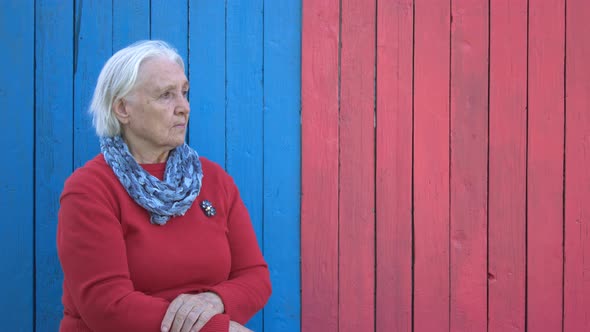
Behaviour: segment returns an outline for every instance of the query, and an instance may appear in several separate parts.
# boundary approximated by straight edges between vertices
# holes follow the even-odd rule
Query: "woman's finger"
[[[180,295],[172,301],[172,302],[169,306],[163,319],[161,326],[161,330],[162,332],[166,332],[170,331],[171,328],[175,317],[177,312],[181,307],[184,302],[184,298],[183,295]]]
[[[161,332],[181,332],[198,331],[215,315],[223,312],[224,308],[222,301],[215,293],[201,293],[199,294],[183,294],[177,297],[170,305],[163,319],[161,327]]]
[[[205,311],[203,306],[194,306],[188,314],[185,319],[182,328],[180,332],[190,332],[196,321],[197,322],[202,316]]]
[[[193,308],[195,306],[189,301],[185,301],[178,310],[177,310],[173,320],[173,324],[171,328],[170,332],[181,332],[181,330],[184,324],[187,317]]]
[[[201,314],[199,318],[195,323],[190,331],[191,332],[196,332],[201,330],[213,316],[217,314],[217,313],[211,310],[206,310],[201,313]]]

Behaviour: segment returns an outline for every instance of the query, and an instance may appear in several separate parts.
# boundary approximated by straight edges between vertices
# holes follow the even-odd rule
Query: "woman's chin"
[[[179,139],[174,140],[173,145],[175,148],[180,146],[184,144],[185,142],[185,138],[183,137],[181,138],[177,138]]]
[[[184,131],[181,133],[176,133],[168,137],[168,145],[173,147],[175,148],[184,144],[186,140],[186,134]]]

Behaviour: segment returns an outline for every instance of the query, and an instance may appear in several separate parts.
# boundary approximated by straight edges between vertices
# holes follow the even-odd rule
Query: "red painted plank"
[[[488,0],[452,0],[451,49],[451,219],[451,255],[450,282],[451,292],[450,327],[451,331],[486,331],[487,327],[487,195],[488,99]]]
[[[431,0],[415,2],[414,95],[414,238],[415,243],[414,284],[414,332],[448,331],[449,320],[449,90],[450,5],[448,1]]]
[[[544,1],[530,1],[529,6],[529,73],[528,82],[529,100],[528,123],[527,208],[528,212],[527,229],[528,242],[527,255],[527,325],[529,331],[561,331],[562,326],[563,218],[564,92],[564,0],[546,0]]]
[[[341,27],[341,62],[340,129],[340,153],[339,250],[339,331],[374,331],[374,287],[375,237],[374,190],[375,186],[374,137],[375,53],[375,27],[376,0],[342,0]]]
[[[568,332],[583,331],[590,331],[590,203],[590,94],[590,65],[588,61],[590,54],[590,25],[588,21],[590,14],[590,1],[569,1],[567,5],[566,76],[566,154],[565,173],[565,250],[564,331]]]
[[[412,327],[411,315],[412,307],[412,211],[412,92],[413,0],[401,0],[397,1],[379,1],[377,15],[377,105],[376,150],[376,286],[376,331],[411,331]]]
[[[489,223],[488,302],[489,332],[525,331],[525,284],[526,262],[526,141],[527,9],[527,0],[498,0],[490,2],[490,69],[489,196]]]
[[[302,7],[302,91],[302,161],[301,236],[302,331],[316,331],[329,332],[338,331],[338,143],[338,55],[339,33],[339,0],[330,1],[304,1]]]

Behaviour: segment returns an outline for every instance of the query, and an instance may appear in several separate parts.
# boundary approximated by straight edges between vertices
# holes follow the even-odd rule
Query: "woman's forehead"
[[[161,58],[154,58],[148,59],[141,64],[139,69],[137,83],[143,85],[161,88],[170,85],[187,85],[188,81],[182,67],[177,63],[169,59],[160,57]]]

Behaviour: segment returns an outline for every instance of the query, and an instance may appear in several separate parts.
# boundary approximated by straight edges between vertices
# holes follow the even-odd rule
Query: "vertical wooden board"
[[[586,1],[567,1],[566,24],[566,115],[565,168],[565,238],[564,313],[564,331],[570,332],[579,331],[590,331],[590,255],[590,134],[590,80],[590,66],[588,62],[590,54],[590,26],[587,21],[590,16],[590,3]]]
[[[185,63],[185,72],[188,72],[188,45],[189,21],[188,23],[189,4],[189,0],[150,0],[151,7],[150,36],[152,40],[164,40],[176,49]]]
[[[529,99],[528,126],[527,205],[527,247],[527,327],[529,331],[558,331],[562,330],[563,254],[563,164],[564,142],[564,57],[565,14],[564,0],[548,0],[544,1],[530,1],[529,6],[528,93]]]
[[[413,180],[414,184],[414,251],[413,324],[415,332],[432,331],[448,331],[449,321],[449,89],[450,3],[436,0],[415,2],[414,63],[414,138]]]
[[[168,43],[175,48],[184,61],[185,72],[190,83],[189,71],[190,73],[189,58],[189,11],[192,1],[184,0],[150,0],[150,39],[155,40],[162,40]],[[190,143],[190,125],[186,136],[187,143]]]
[[[113,26],[112,47],[113,53],[131,44],[141,40],[146,40],[150,38],[150,5],[149,1],[141,0],[127,0],[125,1],[113,1],[113,11],[112,26]]]
[[[302,43],[301,76],[302,125],[301,218],[301,331],[338,332],[338,173],[339,139],[338,135],[339,71],[339,0],[329,1],[302,1]]]
[[[189,79],[191,86],[189,93],[191,104],[191,119],[189,123],[189,141],[199,154],[213,160],[225,168],[226,126],[226,55],[226,45],[225,41],[226,35],[226,6],[224,1],[198,1],[190,3],[189,24]]]
[[[227,136],[226,166],[228,171],[234,178],[249,211],[256,234],[260,245],[263,250],[263,180],[264,176],[263,169],[263,74],[263,5],[262,0],[254,1],[232,2],[227,4],[227,29],[226,34],[227,70],[227,107],[226,114]],[[248,327],[256,331],[263,331],[263,316],[261,311],[248,323]]]
[[[413,11],[413,0],[400,0],[387,2],[379,1],[377,11],[377,67],[376,188],[376,331],[412,331],[412,134],[413,126],[412,119]]]
[[[0,122],[0,129],[4,136],[0,143],[0,147],[3,154],[3,167],[0,177],[0,210],[4,220],[0,234],[0,261],[2,265],[0,277],[3,281],[0,287],[1,298],[0,303],[0,319],[2,323],[2,329],[10,331],[32,331],[34,326],[33,317],[34,304],[33,295],[34,272],[33,259],[34,177],[34,62],[34,1],[25,2],[7,1],[0,3],[0,38],[5,46],[0,54],[0,107],[4,118]]]
[[[490,2],[490,59],[489,172],[488,297],[488,331],[495,332],[524,331],[525,325],[526,224],[526,142],[527,16],[527,0],[503,0]]]
[[[112,53],[112,1],[105,0],[95,1],[88,1],[76,0],[74,7],[74,57],[73,61],[74,77],[74,168],[80,167],[100,152],[98,140],[92,124],[92,118],[88,111],[100,71]]]
[[[488,111],[488,0],[483,0],[452,0],[451,49],[451,211],[451,243],[450,280],[451,294],[450,327],[451,331],[487,331],[487,221]]]
[[[264,224],[263,235],[266,260],[269,265],[273,289],[273,293],[264,311],[264,331],[300,331],[300,180],[301,167],[300,148],[300,89],[301,37],[301,1],[296,0],[288,2],[264,1],[264,148]]]
[[[36,90],[35,175],[36,180],[35,191],[35,208],[37,212],[35,217],[36,241],[35,251],[36,259],[36,330],[41,331],[58,331],[63,312],[61,300],[63,274],[58,260],[55,242],[60,195],[65,181],[72,171],[73,139],[73,27],[73,2],[64,2],[48,0],[36,0],[36,38],[35,42],[36,52]]]
[[[339,179],[340,187],[339,210],[339,331],[374,331],[374,315],[375,209],[374,195],[375,191],[374,137],[375,79],[375,63],[376,1],[350,0],[342,0],[341,5],[341,37],[340,140],[340,170]]]

